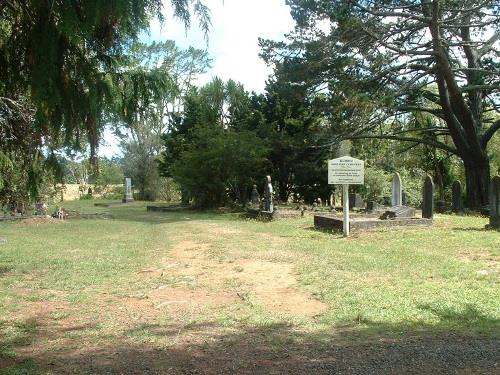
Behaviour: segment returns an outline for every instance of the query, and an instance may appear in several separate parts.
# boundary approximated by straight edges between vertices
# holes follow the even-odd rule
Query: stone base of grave
[[[176,212],[183,211],[191,209],[191,207],[187,206],[148,206],[147,205],[146,210],[152,212]]]
[[[109,203],[94,203],[94,206],[97,207],[106,207],[108,208],[114,206],[122,205],[124,203],[120,202],[113,202]]]
[[[272,212],[258,209],[251,208],[247,208],[245,215],[245,217],[267,221],[276,220],[282,218],[281,213],[280,211],[276,210]]]
[[[432,226],[432,219],[418,218],[401,218],[385,220],[381,220],[377,218],[365,218],[355,217],[350,219],[350,231],[352,232],[374,230],[381,228],[389,228],[396,227],[400,228],[418,226],[423,226],[425,227]],[[319,229],[337,230],[342,231],[343,229],[343,218],[329,215],[314,215],[314,226]]]
[[[410,218],[414,218],[416,212],[415,208],[404,206],[395,206],[390,208],[386,208],[382,215],[381,214],[380,219],[384,220],[405,219]]]
[[[122,201],[122,203],[129,203],[134,201],[134,199],[132,198],[123,198]]]

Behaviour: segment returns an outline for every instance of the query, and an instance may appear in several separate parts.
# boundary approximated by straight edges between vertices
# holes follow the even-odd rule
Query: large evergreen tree
[[[120,69],[124,55],[128,54],[131,43],[147,28],[154,17],[162,19],[163,2],[159,0],[120,0],[98,1],[35,0],[9,0],[0,2],[0,126],[0,144],[2,148],[2,166],[6,166],[17,163],[16,167],[31,176],[45,158],[41,151],[43,147],[50,150],[63,146],[79,149],[82,143],[91,147],[91,156],[95,160],[99,136],[108,115],[131,116],[130,108],[137,109],[137,103],[122,102],[121,90],[131,86],[137,97],[148,94],[140,91],[144,76],[123,73]],[[198,16],[202,28],[207,32],[210,20],[208,10],[200,0],[170,0],[175,15],[189,26],[192,11]],[[21,153],[28,140],[33,153]],[[37,178],[30,178],[32,190],[36,194]],[[23,126],[18,126],[19,121],[23,121]]]
[[[381,137],[413,143],[425,143],[459,156],[465,169],[467,190],[467,202],[470,207],[479,207],[488,203],[489,167],[488,143],[500,126],[500,122],[495,115],[499,113],[500,65],[498,61],[500,32],[499,19],[500,6],[497,1],[467,0],[463,1],[441,0],[410,1],[404,0],[378,1],[287,0],[297,24],[289,44],[262,41],[264,56],[291,72],[290,79],[330,95],[332,107],[332,121],[344,137]],[[427,112],[438,119],[432,128],[405,128],[403,120],[408,113]],[[382,125],[388,118],[397,126],[389,133],[381,133]],[[448,144],[442,140],[445,135],[451,137],[453,144]],[[431,131],[438,137],[425,137]]]

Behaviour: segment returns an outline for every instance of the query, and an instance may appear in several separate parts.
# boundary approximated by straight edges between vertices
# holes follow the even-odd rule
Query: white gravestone
[[[399,174],[400,173],[395,173],[393,178],[392,185],[392,200],[391,202],[393,207],[396,206],[401,206],[402,204],[402,187],[401,178]]]

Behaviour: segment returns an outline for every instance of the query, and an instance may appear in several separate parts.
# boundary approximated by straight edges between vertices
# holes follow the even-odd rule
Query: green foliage
[[[160,99],[162,94],[173,86],[170,76],[158,73],[158,67],[147,72],[139,69],[123,70],[124,62],[134,53],[131,45],[148,26],[153,18],[162,19],[163,2],[159,0],[82,1],[78,2],[40,0],[11,0],[0,2],[0,109],[0,145],[2,152],[0,186],[0,201],[17,205],[19,200],[36,199],[46,174],[51,172],[57,180],[62,174],[51,152],[64,147],[82,152],[89,144],[91,161],[96,165],[96,150],[104,125],[111,120],[135,118],[152,100]],[[176,16],[189,26],[191,21],[191,11],[199,18],[201,28],[207,33],[210,21],[208,10],[200,0],[172,0],[170,3]]]
[[[254,184],[261,181],[266,162],[265,155],[267,150],[256,135],[248,131],[237,131],[230,129],[224,129],[211,125],[197,127],[192,133],[192,141],[181,153],[179,158],[171,167],[172,175],[182,188],[187,190],[197,206],[202,207],[211,207],[225,204],[228,198],[237,199],[241,202],[245,202],[248,197],[248,189]]]
[[[111,159],[101,158],[99,161],[99,172],[95,180],[95,184],[97,191],[106,189],[110,185],[122,184],[124,179],[124,174],[122,168],[120,159]]]
[[[273,179],[278,198],[285,203],[293,192],[297,198],[310,202],[321,196],[325,201],[329,197],[331,189],[327,184],[326,160],[331,155],[330,148],[316,147],[320,142],[325,142],[321,138],[323,127],[320,110],[314,106],[313,101],[308,95],[306,90],[281,79],[278,70],[276,79],[269,81],[267,85],[265,94],[253,98],[253,114],[252,123],[258,135],[268,142],[270,147],[269,159],[272,165],[271,175]]]
[[[495,175],[500,175],[500,133],[497,133],[492,139],[489,143],[488,147],[488,151],[490,155],[491,171],[492,176]]]
[[[163,176],[172,177],[180,186],[185,204],[189,195],[198,206],[206,207],[224,204],[229,198],[244,203],[247,199],[251,185],[262,179],[265,174],[263,159],[265,158],[266,143],[259,139],[251,128],[251,116],[250,99],[243,86],[230,80],[226,83],[216,77],[212,82],[199,89],[192,88],[184,100],[184,112],[173,117],[169,131],[163,137],[165,148],[159,161],[159,168]]]
[[[124,85],[122,105],[122,110],[127,127],[127,131],[122,133],[117,126],[116,133],[121,140],[120,146],[124,155],[124,169],[127,176],[132,178],[134,186],[139,192],[139,199],[153,200],[162,199],[166,191],[172,191],[167,187],[162,185],[167,181],[160,178],[156,160],[162,148],[161,134],[167,132],[170,118],[176,115],[181,105],[181,98],[191,86],[191,81],[199,74],[205,72],[209,65],[210,61],[206,52],[192,48],[185,50],[179,49],[172,40],[167,42],[150,44],[134,43],[131,48],[132,52],[128,59],[123,63],[123,68],[127,73],[132,81]],[[148,78],[136,83],[136,76]],[[168,198],[174,197],[168,192]]]
[[[366,200],[382,203],[385,196],[391,196],[391,184],[392,178],[391,174],[386,171],[375,166],[365,165],[365,181],[364,185],[360,189],[364,194]]]

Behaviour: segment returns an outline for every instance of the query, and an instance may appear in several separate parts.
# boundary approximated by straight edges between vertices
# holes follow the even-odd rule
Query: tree
[[[294,192],[298,194],[307,201],[312,201],[319,197],[329,197],[331,189],[327,184],[326,178],[327,174],[325,161],[330,150],[326,148],[319,148],[315,147],[323,130],[321,115],[303,87],[297,87],[282,79],[278,76],[267,82],[265,94],[257,98],[253,110],[262,112],[263,118],[257,126],[257,134],[268,141],[270,146],[269,159],[272,165],[272,174],[279,199],[283,202],[287,202],[290,195]]]
[[[384,138],[413,143],[423,143],[461,157],[465,171],[467,191],[467,202],[470,207],[479,207],[488,203],[489,169],[488,143],[500,126],[500,121],[493,116],[499,112],[500,66],[498,61],[500,32],[499,4],[494,1],[470,0],[459,2],[451,0],[409,1],[404,0],[382,1],[329,1],[288,0],[297,26],[289,44],[261,41],[264,57],[289,72],[290,79],[306,86],[312,91],[328,93],[333,110],[329,119],[336,125],[338,138]],[[406,129],[404,120],[410,113],[425,112],[439,119],[432,128]],[[387,119],[398,125],[389,133],[380,133],[381,124],[387,123]],[[451,145],[442,141],[442,135],[449,135],[453,141]],[[423,137],[431,131],[438,137]]]
[[[155,200],[161,188],[160,178],[156,160],[162,148],[161,135],[169,131],[170,119],[178,114],[181,107],[182,97],[186,94],[197,75],[204,73],[211,63],[206,52],[192,48],[185,50],[179,49],[172,40],[148,45],[141,43],[136,43],[131,47],[132,52],[122,66],[124,84],[120,90],[121,94],[123,116],[115,121],[115,133],[121,140],[120,146],[124,155],[124,166],[126,174],[133,179],[135,187],[139,190],[141,199]],[[124,120],[127,126],[120,126]]]
[[[267,149],[264,141],[256,135],[250,124],[252,116],[252,111],[250,97],[241,84],[232,81],[224,82],[217,77],[213,81],[199,89],[193,87],[184,99],[183,112],[173,118],[170,129],[163,137],[165,147],[159,164],[162,176],[171,177],[180,184],[184,203],[188,202],[190,197],[197,206],[207,207],[221,205],[229,199],[246,202],[250,187],[265,175]]]
[[[116,65],[127,50],[129,44],[147,29],[152,17],[162,18],[162,0],[124,0],[81,2],[71,2],[60,0],[44,0],[40,1],[9,0],[0,3],[0,64],[2,68],[0,75],[0,93],[22,93],[28,95],[36,110],[35,119],[39,130],[51,129],[60,134],[66,144],[76,144],[81,136],[88,135],[93,155],[97,146],[100,127],[103,122],[102,111],[114,102],[112,86],[122,77],[116,73]],[[207,31],[210,22],[207,8],[198,0],[171,0],[174,14],[189,26],[191,20],[189,7],[194,4],[193,11],[199,17],[202,28]]]
[[[121,116],[123,112],[118,89],[124,86],[122,79],[130,77],[121,74],[119,67],[132,41],[136,40],[141,32],[146,30],[153,16],[162,19],[163,2],[158,0],[67,1],[62,0],[10,0],[0,2],[0,97],[1,137],[9,133],[15,126],[17,137],[0,139],[2,150],[14,150],[2,155],[3,165],[14,164],[28,175],[35,169],[47,149],[50,153],[63,146],[82,151],[82,143],[91,145],[91,159],[96,162],[96,150],[101,132],[110,114]],[[192,13],[198,16],[202,28],[207,32],[210,22],[208,10],[200,0],[170,0],[175,14],[189,27]],[[24,141],[30,140],[30,153],[23,155],[18,153]],[[19,116],[29,120],[22,127],[16,126]],[[30,184],[35,194],[37,189],[36,184],[40,179],[32,178]],[[40,155],[36,159],[28,155]],[[12,115],[14,107],[16,116]],[[48,159],[54,161],[55,157]]]

